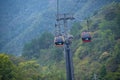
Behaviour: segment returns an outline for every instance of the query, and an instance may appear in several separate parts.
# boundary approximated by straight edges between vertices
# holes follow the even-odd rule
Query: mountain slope
[[[12,1],[6,0],[8,1],[1,0],[0,5],[0,33],[0,52],[13,54],[18,55],[23,52],[22,51],[23,45],[28,42],[34,38],[38,37],[42,32],[49,31],[54,31],[54,27],[56,10],[56,0],[46,0],[42,1],[38,0],[32,0],[28,1],[24,0],[17,1],[11,0]],[[91,0],[93,1],[87,0],[80,0],[79,2],[76,0],[75,1],[71,0],[60,0],[60,13],[75,13],[75,18],[78,19],[82,19],[87,16],[87,17],[91,14],[96,10],[105,5],[112,2],[113,1],[119,1],[117,0],[110,0],[106,1],[102,0],[103,1],[97,0]]]
[[[85,43],[81,41],[80,34],[85,30],[87,30],[86,22],[75,22],[72,27],[70,32],[75,36],[71,45],[71,49],[73,54],[74,74],[74,79],[77,80],[120,80],[120,34],[119,36],[120,30],[120,3],[116,3],[114,2],[108,5],[107,5],[100,9],[92,16],[88,19],[90,26],[89,26],[92,37],[92,42],[88,43]],[[22,56],[17,57],[12,55],[0,54],[0,77],[1,75],[0,80],[28,80],[66,80],[66,72],[64,52],[63,47],[57,47],[53,45],[53,41],[54,37],[52,33],[48,32],[45,32],[38,38],[33,39],[30,43],[25,44]]]
[[[106,6],[105,6],[98,11],[94,16],[90,17],[90,30],[92,37],[92,42],[88,43],[84,43],[79,36],[83,31],[87,29],[86,24],[81,22],[79,26],[75,24],[72,29],[72,33],[74,33],[75,38],[73,41],[72,47],[74,55],[74,60],[75,76],[76,80],[88,80],[95,79],[94,75],[98,76],[95,78],[102,80],[119,80],[120,78],[120,57],[120,34],[119,36],[120,30],[120,25],[119,21],[120,17],[120,3],[117,3],[113,2],[113,3]],[[77,29],[77,30],[75,29],[76,27]]]
[[[120,7],[120,3],[117,3],[113,2],[112,4],[106,5],[100,9],[99,8],[98,12],[89,18],[90,25],[89,27],[92,37],[92,42],[88,43],[86,43],[82,42],[80,35],[84,30],[87,30],[86,22],[76,22],[71,29],[71,34],[75,35],[74,36],[73,43],[72,41],[71,48],[73,55],[74,72],[75,80],[92,80],[96,79],[103,80],[119,80],[120,78],[120,34],[119,36],[120,30]],[[55,62],[55,66],[60,66],[56,69],[58,70],[54,69],[52,70],[56,72],[60,70],[61,71],[65,69],[65,62],[63,48],[59,47],[53,47],[52,40],[51,38],[53,37],[52,35],[50,39],[50,34],[49,32],[46,36],[44,35],[40,36],[42,37],[38,39],[35,39],[29,43],[24,46],[24,48],[22,56],[29,60],[33,59],[37,59],[40,64],[45,65],[50,67],[54,67],[53,66]],[[58,76],[58,78],[54,80],[60,80]],[[61,72],[61,74],[65,73],[66,72]],[[59,77],[62,78],[63,76]],[[50,42],[50,46],[49,44]]]

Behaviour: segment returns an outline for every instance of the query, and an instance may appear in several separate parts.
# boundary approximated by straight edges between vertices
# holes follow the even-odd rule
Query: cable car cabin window
[[[64,44],[64,40],[63,36],[59,36],[54,38],[54,42],[56,46],[63,46]]]
[[[91,36],[89,32],[82,32],[81,37],[82,37],[82,41],[85,42],[91,42]]]

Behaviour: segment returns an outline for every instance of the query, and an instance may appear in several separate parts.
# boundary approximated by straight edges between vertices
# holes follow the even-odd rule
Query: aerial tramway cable
[[[61,32],[61,27],[59,21],[58,22],[59,16],[59,0],[57,0],[57,15],[56,16],[57,20],[56,18],[57,22],[55,25],[56,31],[54,39],[54,44],[57,46],[63,46],[64,45],[64,41],[65,41],[63,36]]]
[[[64,33],[63,31],[64,34],[62,34],[60,26],[60,21],[59,23],[60,18],[64,16],[65,19],[67,17],[67,15],[66,14],[62,15],[59,14],[59,0],[57,0],[57,12],[56,10],[57,14],[56,17],[57,19],[56,20],[57,22],[55,26],[56,30],[54,41],[55,45],[57,46],[61,45],[59,46],[63,46],[65,41],[65,38],[69,38],[71,41],[73,38],[73,36],[69,34],[67,24],[65,24],[67,22],[64,22],[64,30],[63,29]],[[77,1],[74,6],[70,11],[70,13],[72,13],[75,8],[76,8],[80,1],[81,0],[77,0]],[[73,14],[68,16],[71,16],[70,19],[74,19],[73,16],[75,13],[74,12]],[[65,21],[67,20],[63,20]],[[69,19],[70,18],[68,18],[68,19]]]

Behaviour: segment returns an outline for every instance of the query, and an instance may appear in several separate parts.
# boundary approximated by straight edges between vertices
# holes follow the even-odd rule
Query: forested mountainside
[[[83,24],[84,23],[80,23],[82,24],[76,23],[74,27],[73,25],[72,32],[74,34],[75,40],[73,40],[73,44],[72,47],[74,55],[74,60],[75,76],[76,80],[94,80],[96,76],[97,80],[119,80],[120,78],[120,34],[119,36],[120,30],[120,4],[118,3],[113,3],[108,5],[102,8],[91,17],[90,18],[90,26],[89,28],[91,32],[92,36],[92,42],[88,43],[83,43],[80,39],[79,34],[80,34],[87,28],[85,23]]]
[[[33,39],[39,37],[41,34],[42,33],[46,31],[54,31],[55,18],[56,12],[56,0],[32,0],[28,1],[24,0],[16,0],[18,1],[12,0],[1,0],[0,3],[0,41],[0,52],[4,52],[9,54],[20,55],[21,55],[22,51],[22,49],[25,43],[29,42]],[[101,7],[110,3],[114,1],[115,2],[119,2],[119,0],[60,0],[60,6],[59,4],[60,9],[59,13],[73,13],[77,21],[78,20],[85,18],[83,17],[87,17],[90,15],[95,11],[100,9]]]
[[[113,2],[113,3],[104,6],[97,11],[91,16],[90,15],[89,20],[90,25],[89,27],[92,37],[92,42],[88,43],[84,43],[82,42],[80,34],[83,33],[81,32],[87,29],[87,27],[86,22],[74,22],[74,23],[71,29],[71,34],[75,36],[71,45],[71,48],[73,55],[74,72],[75,80],[120,80],[120,34],[119,36],[120,30],[120,3]],[[65,60],[64,57],[63,48],[54,46],[53,41],[54,35],[50,32],[43,32],[39,38],[36,38],[24,45],[23,52],[21,57],[16,57],[12,55],[3,54],[0,54],[0,80],[66,80]]]

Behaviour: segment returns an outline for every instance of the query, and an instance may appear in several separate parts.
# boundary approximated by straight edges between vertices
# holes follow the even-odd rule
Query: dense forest
[[[82,42],[81,37],[82,36],[80,36],[83,31],[87,29],[87,27],[86,22],[74,21],[71,28],[70,29],[70,33],[73,34],[74,38],[72,44],[71,43],[71,48],[73,56],[74,74],[75,80],[120,80],[120,34],[119,36],[120,30],[120,3],[116,2],[112,2],[111,4],[105,5],[101,8],[99,10],[95,10],[93,14],[89,16],[89,29],[91,33],[92,37],[92,41],[90,43],[86,43]],[[11,54],[7,53],[1,53],[0,56],[0,80],[66,80],[66,72],[65,65],[64,52],[63,47],[56,47],[54,44],[54,34],[49,31],[45,32],[43,32],[39,37],[35,38],[33,38],[30,42],[26,43],[22,49],[22,53],[21,56],[15,56]]]

